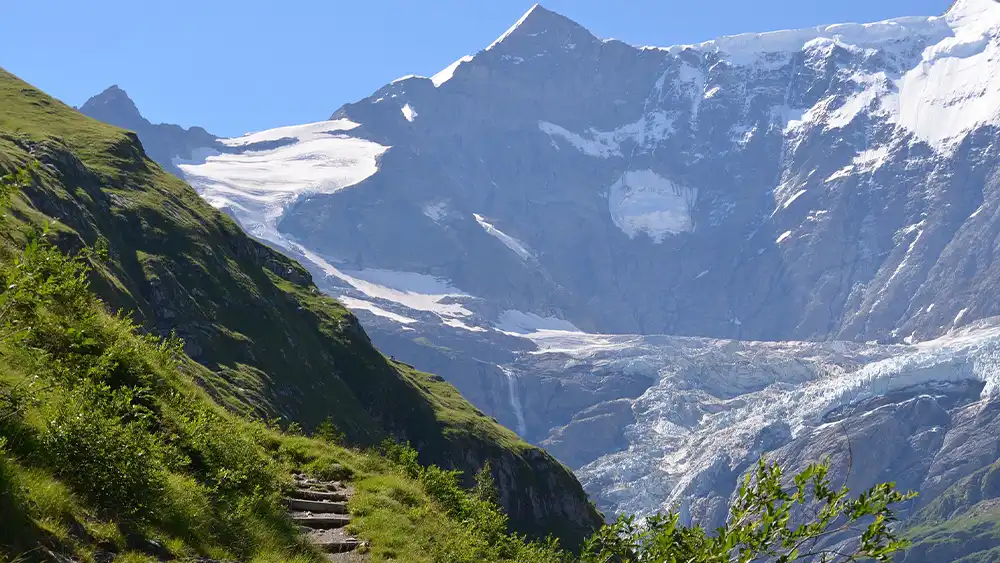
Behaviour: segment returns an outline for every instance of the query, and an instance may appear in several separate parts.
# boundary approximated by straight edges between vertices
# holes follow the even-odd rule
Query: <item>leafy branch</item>
[[[844,563],[865,560],[889,562],[893,554],[907,548],[908,542],[896,535],[892,525],[896,521],[892,506],[916,497],[915,493],[900,493],[893,483],[881,483],[853,498],[846,486],[839,488],[832,487],[829,477],[829,463],[814,463],[792,478],[788,487],[781,466],[760,460],[753,473],[745,477],[730,508],[729,522],[711,535],[698,526],[686,527],[681,525],[677,513],[651,516],[640,526],[633,517],[623,517],[591,538],[584,547],[583,563],[729,563],[819,561],[826,563]],[[823,540],[855,538],[849,548],[827,546]]]
[[[32,183],[34,173],[40,166],[37,161],[34,161],[27,166],[0,177],[0,211],[6,210],[10,205],[14,194],[27,187]]]

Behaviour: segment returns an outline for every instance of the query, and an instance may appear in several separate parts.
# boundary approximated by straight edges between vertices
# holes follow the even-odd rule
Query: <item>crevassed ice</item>
[[[786,428],[782,443],[822,427],[827,413],[859,401],[907,389],[919,391],[971,381],[985,382],[983,397],[1000,392],[1000,326],[979,326],[916,345],[885,346],[838,342],[742,342],[662,336],[631,337],[610,335],[556,334],[535,354],[525,357],[525,371],[547,365],[591,365],[603,372],[641,373],[658,381],[633,402],[636,423],[626,429],[627,448],[604,456],[576,471],[590,491],[598,491],[604,505],[615,511],[649,513],[680,506],[697,498],[698,482],[709,487],[721,464],[736,468],[754,460],[761,452],[754,449],[762,428]]]

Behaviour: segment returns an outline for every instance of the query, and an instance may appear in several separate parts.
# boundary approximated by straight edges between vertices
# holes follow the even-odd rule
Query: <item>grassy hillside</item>
[[[552,532],[573,545],[601,523],[571,472],[539,449],[528,445],[465,402],[453,387],[438,378],[390,361],[372,347],[357,319],[335,301],[319,293],[303,267],[246,236],[232,220],[206,205],[191,188],[146,158],[135,135],[88,118],[7,73],[0,72],[0,172],[9,172],[38,161],[39,165],[5,217],[4,243],[10,250],[25,246],[29,232],[50,224],[48,238],[64,252],[77,253],[87,247],[101,249],[102,259],[93,261],[91,286],[111,311],[121,311],[145,331],[161,336],[176,333],[184,342],[186,374],[228,411],[295,421],[308,430],[329,417],[354,445],[374,444],[387,435],[408,441],[419,451],[421,462],[462,470],[468,479],[488,461],[499,488],[501,502],[518,530],[539,535]]]
[[[964,563],[1000,561],[1000,461],[989,466],[981,469],[951,486],[941,495],[918,512],[909,524],[908,534],[913,540],[913,546],[907,554],[906,562],[960,561]]]

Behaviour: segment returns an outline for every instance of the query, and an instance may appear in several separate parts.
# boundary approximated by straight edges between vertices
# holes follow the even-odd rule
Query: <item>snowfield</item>
[[[287,247],[275,225],[290,205],[305,194],[332,193],[359,183],[377,171],[376,158],[389,148],[366,140],[351,137],[346,133],[359,125],[345,119],[279,128],[223,140],[223,144],[238,152],[203,154],[196,160],[175,159],[174,163],[180,168],[191,185],[214,207],[230,210],[246,231],[255,237],[281,247]],[[257,151],[255,146],[268,143],[278,144],[277,148],[267,147]]]
[[[646,233],[656,242],[661,242],[668,235],[692,230],[694,225],[690,214],[697,197],[697,190],[684,187],[649,170],[627,172],[609,188],[609,207],[614,223],[632,239],[641,233]]]

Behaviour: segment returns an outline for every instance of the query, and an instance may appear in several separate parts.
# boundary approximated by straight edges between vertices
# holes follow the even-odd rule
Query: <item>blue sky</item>
[[[324,119],[342,104],[362,98],[396,77],[411,73],[430,76],[462,55],[474,53],[497,38],[535,2],[528,0],[361,0],[173,0],[166,2],[126,0],[34,0],[7,3],[4,10],[7,22],[0,45],[0,65],[69,104],[76,105],[115,82],[128,91],[146,117],[153,121],[203,126],[219,136]],[[601,37],[614,37],[636,45],[667,45],[698,42],[726,34],[793,28],[849,21],[872,21],[905,15],[936,15],[944,12],[952,0],[599,0],[548,0],[542,5],[573,19]]]

